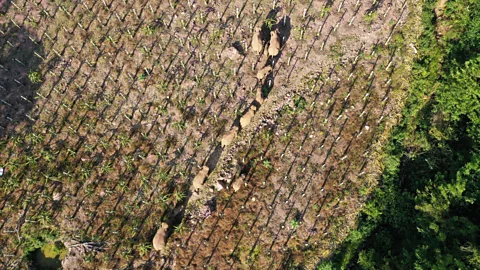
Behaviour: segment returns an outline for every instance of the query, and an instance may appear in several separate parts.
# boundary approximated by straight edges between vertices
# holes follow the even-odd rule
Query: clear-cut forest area
[[[319,269],[480,269],[480,0],[69,0],[0,0],[0,269]]]

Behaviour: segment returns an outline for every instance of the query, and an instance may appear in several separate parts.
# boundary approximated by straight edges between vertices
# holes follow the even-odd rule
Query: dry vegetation
[[[407,44],[411,36],[401,33],[402,26],[413,17],[416,2],[375,0],[311,1],[302,0],[270,1],[215,1],[211,0],[163,1],[24,1],[20,0],[5,4],[6,15],[0,15],[0,109],[3,116],[0,122],[0,166],[6,168],[1,180],[0,243],[3,247],[0,260],[6,268],[26,266],[26,254],[49,241],[62,241],[70,250],[63,265],[66,269],[108,269],[150,267],[240,269],[270,267],[276,269],[300,263],[309,269],[332,252],[352,227],[366,197],[375,184],[379,168],[376,159],[395,116],[401,107],[412,47]],[[160,252],[153,250],[152,240],[158,229],[168,236],[167,247]],[[82,252],[73,252],[80,242],[85,247]]]

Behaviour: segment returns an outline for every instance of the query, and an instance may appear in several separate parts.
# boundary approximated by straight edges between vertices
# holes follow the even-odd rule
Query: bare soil
[[[353,226],[366,198],[375,185],[380,168],[378,161],[386,137],[402,104],[411,51],[409,37],[401,32],[403,25],[414,19],[415,3],[394,0],[369,2],[352,0],[338,1],[193,1],[33,1],[1,2],[0,29],[0,128],[0,166],[7,169],[1,180],[0,228],[8,233],[0,235],[4,256],[0,260],[6,268],[29,265],[22,256],[34,237],[54,231],[56,238],[64,243],[80,243],[83,249],[71,248],[63,267],[87,269],[148,268],[197,269],[201,267],[221,269],[285,269],[298,265],[310,270],[339,245]],[[282,48],[278,56],[257,55],[249,48],[255,26],[261,26],[266,43],[271,29],[280,33]],[[231,145],[221,148],[220,140],[252,105],[259,107],[250,124],[239,132]],[[151,250],[151,242],[162,221],[170,224],[168,247],[164,253]],[[194,177],[204,164],[211,169],[207,181],[199,194],[188,191]],[[271,65],[274,71],[262,81],[256,79],[257,71],[265,65]],[[246,184],[236,193],[229,187],[243,174]],[[28,75],[32,70],[41,73],[41,82],[32,83]],[[257,91],[266,99],[259,105]],[[220,181],[226,188],[217,192]]]

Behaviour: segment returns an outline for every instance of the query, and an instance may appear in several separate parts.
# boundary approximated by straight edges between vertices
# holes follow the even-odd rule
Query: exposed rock
[[[217,180],[215,186],[216,190],[218,191],[222,190],[226,188],[226,184],[224,180]]]
[[[206,218],[212,214],[216,211],[216,199],[217,198],[213,197],[204,204],[200,209],[200,215],[204,218]]]

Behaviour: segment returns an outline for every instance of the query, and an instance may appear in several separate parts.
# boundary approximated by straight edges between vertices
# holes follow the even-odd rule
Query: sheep
[[[258,55],[262,51],[263,47],[263,42],[261,38],[261,28],[257,27],[256,26],[255,31],[252,40],[252,41],[251,45],[254,52]]]
[[[259,70],[257,74],[257,78],[258,80],[262,80],[264,78],[272,71],[272,67],[267,65],[268,66],[266,66]]]
[[[271,36],[270,43],[268,50],[268,55],[274,57],[278,55],[280,50],[280,38],[277,30],[271,32]]]
[[[166,223],[162,222],[161,226],[157,231],[153,239],[153,246],[156,251],[163,251],[163,250],[165,247],[167,240],[167,231],[169,227],[170,226]]]
[[[203,184],[205,179],[207,176],[209,171],[209,167],[205,166],[203,166],[201,170],[198,172],[193,181],[193,191],[196,191],[201,188]]]
[[[224,147],[230,145],[235,138],[238,132],[238,128],[239,127],[235,126],[223,136],[221,140],[221,146]]]
[[[251,121],[254,115],[256,110],[257,110],[256,106],[254,106],[252,105],[248,111],[240,118],[240,124],[242,128],[245,128]]]

